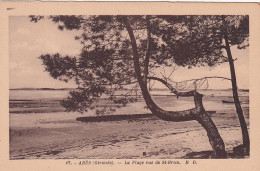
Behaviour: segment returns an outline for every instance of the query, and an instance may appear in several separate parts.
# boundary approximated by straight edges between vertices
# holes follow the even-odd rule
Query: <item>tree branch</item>
[[[194,90],[185,92],[181,92],[177,91],[173,86],[166,81],[160,78],[156,77],[147,77],[147,79],[154,80],[158,81],[162,83],[168,88],[170,88],[168,89],[172,91],[171,92],[177,95],[177,98],[180,96],[184,97],[193,96],[195,95],[195,91]]]
[[[144,64],[144,81],[147,82],[148,70],[149,65],[150,51],[151,35],[150,20],[150,16],[147,15],[146,17],[147,27],[147,39],[146,54]]]
[[[207,76],[209,77],[205,77],[196,79],[184,80],[186,81],[174,82],[177,83],[181,83],[191,81],[196,81],[206,79],[214,78],[218,78],[228,80],[232,81],[231,80],[231,79],[226,77],[216,76]]]

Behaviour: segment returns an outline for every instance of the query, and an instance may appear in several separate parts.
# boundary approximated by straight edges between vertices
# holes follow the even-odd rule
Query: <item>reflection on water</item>
[[[35,100],[48,99],[52,99],[54,100],[66,98],[68,96],[69,90],[10,90],[9,93],[9,99],[12,100]]]

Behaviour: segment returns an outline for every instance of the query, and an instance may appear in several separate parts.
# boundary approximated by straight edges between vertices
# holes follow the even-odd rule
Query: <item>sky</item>
[[[54,79],[46,72],[44,72],[44,67],[41,60],[38,57],[43,54],[52,53],[59,53],[65,55],[76,55],[80,53],[81,46],[79,42],[74,40],[74,36],[78,35],[76,31],[60,31],[54,23],[48,20],[44,20],[37,23],[30,22],[28,16],[11,16],[9,19],[9,88],[72,88],[77,87],[73,82],[65,83]],[[230,78],[229,63],[225,63],[214,67],[197,67],[191,69],[180,67],[172,74],[171,79],[175,81],[182,81],[190,79],[195,79],[208,76],[221,76]],[[235,47],[231,47],[232,53],[234,59],[238,59],[234,62],[236,71],[238,88],[244,89],[248,89],[249,85],[249,48],[243,50],[239,50]],[[227,80],[217,79],[209,79],[209,89],[222,89],[231,88],[231,82]],[[153,86],[157,88],[161,87],[160,83],[157,83]]]

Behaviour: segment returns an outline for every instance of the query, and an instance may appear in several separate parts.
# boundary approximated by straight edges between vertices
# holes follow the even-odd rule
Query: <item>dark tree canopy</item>
[[[125,16],[85,16],[81,15],[61,16],[52,16],[44,17],[51,20],[58,25],[59,30],[78,30],[80,34],[74,38],[82,44],[81,52],[79,56],[62,56],[59,54],[45,54],[39,57],[43,62],[45,69],[52,77],[67,82],[73,78],[78,85],[78,89],[71,92],[67,100],[62,101],[62,105],[69,111],[84,111],[95,108],[97,102],[102,94],[106,94],[114,103],[120,103],[124,105],[130,101],[136,101],[132,96],[116,96],[116,92],[125,88],[131,89],[130,94],[135,93],[134,89],[138,88],[134,66],[132,48],[131,42],[125,22]],[[223,32],[221,16],[161,16],[128,16],[128,21],[133,29],[136,41],[142,76],[144,77],[153,76],[153,71],[163,66],[170,67],[175,65],[191,67],[208,65],[212,66],[228,61],[223,55]],[[248,37],[248,16],[227,16],[228,32],[230,39],[230,45],[238,45],[239,48],[245,48],[243,44]],[[42,16],[29,16],[33,23],[45,18]],[[147,49],[149,43],[149,52]]]

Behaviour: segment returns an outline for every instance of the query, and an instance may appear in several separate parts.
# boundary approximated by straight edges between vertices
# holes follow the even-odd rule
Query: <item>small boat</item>
[[[230,101],[222,100],[222,103],[234,103],[234,101]]]
[[[232,101],[222,100],[222,103],[234,103],[234,101]],[[240,103],[241,103],[241,102],[240,101]]]

